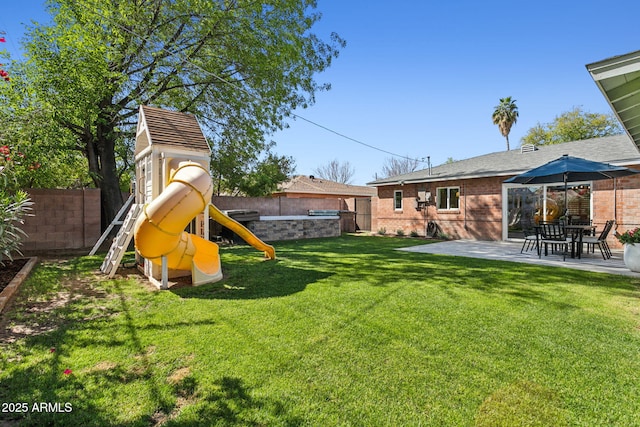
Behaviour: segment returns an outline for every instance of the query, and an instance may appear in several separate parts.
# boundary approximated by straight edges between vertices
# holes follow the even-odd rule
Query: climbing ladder
[[[114,276],[125,252],[133,236],[133,229],[136,221],[142,209],[143,205],[141,204],[132,204],[127,214],[122,222],[122,225],[111,245],[111,246],[101,266],[100,270],[111,278]]]
[[[133,192],[120,209],[113,220],[108,227],[103,233],[99,239],[89,253],[89,255],[94,255],[111,232],[116,225],[122,225],[123,223],[122,217],[124,213],[128,211],[135,198],[135,194]]]

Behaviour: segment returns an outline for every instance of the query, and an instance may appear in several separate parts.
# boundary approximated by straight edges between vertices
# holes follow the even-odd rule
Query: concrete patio
[[[593,253],[584,254],[580,259],[567,256],[564,262],[561,255],[557,254],[542,255],[540,259],[536,250],[520,253],[522,242],[496,241],[453,240],[399,249],[403,251],[419,253],[424,253],[468,257],[543,265],[570,268],[580,270],[614,274],[640,278],[640,274],[629,271],[624,264],[622,250],[612,250],[613,254],[612,259],[604,260],[598,249]]]

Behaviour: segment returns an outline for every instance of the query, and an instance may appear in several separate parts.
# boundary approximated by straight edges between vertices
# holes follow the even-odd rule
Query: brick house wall
[[[593,191],[592,195],[593,207],[592,219],[598,230],[601,230],[607,220],[616,218],[616,224],[608,238],[607,241],[612,248],[621,248],[622,246],[613,235],[614,231],[621,233],[627,230],[640,227],[640,177],[636,176],[632,176],[616,179],[614,192],[614,180],[602,180],[593,182]]]
[[[429,221],[435,221],[443,232],[452,239],[501,240],[502,236],[501,195],[503,178],[492,177],[469,180],[461,180],[424,184],[408,184],[401,186],[389,186],[379,187],[375,210],[376,214],[375,231],[385,228],[387,233],[396,234],[398,230],[402,230],[405,234],[409,234],[413,231],[422,236],[426,236],[426,226]],[[448,211],[438,210],[433,203],[419,211],[415,209],[415,201],[419,189],[425,189],[432,194],[432,200],[434,200],[437,187],[460,187],[460,202],[459,209]],[[403,190],[403,210],[395,210],[393,198],[395,190]]]
[[[32,216],[26,217],[23,229],[29,236],[23,241],[22,252],[28,252],[50,250],[75,249],[92,247],[101,236],[101,214],[100,189],[80,189],[76,190],[62,189],[26,189],[33,203]]]
[[[490,177],[473,179],[400,185],[378,186],[378,197],[372,200],[373,223],[372,228],[374,232],[384,229],[390,234],[395,234],[401,229],[406,235],[414,231],[424,237],[428,221],[435,221],[443,232],[452,239],[502,240],[502,184],[507,177]],[[617,178],[615,196],[613,180],[592,181],[592,221],[600,231],[607,220],[616,219],[617,231],[622,232],[631,228],[640,227],[640,176]],[[437,187],[456,187],[460,187],[459,209],[450,211],[439,211],[433,203],[421,211],[415,209],[415,199],[418,194],[418,189],[426,189],[434,200]],[[394,210],[394,193],[397,189],[403,191],[403,210]],[[612,231],[607,240],[611,247],[621,248]]]

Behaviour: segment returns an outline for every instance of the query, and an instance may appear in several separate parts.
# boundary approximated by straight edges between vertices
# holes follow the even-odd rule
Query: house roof
[[[426,169],[392,177],[380,179],[367,184],[373,186],[397,185],[404,183],[417,183],[500,176],[510,176],[519,174],[560,157],[565,154],[590,160],[609,163],[622,166],[635,165],[640,164],[640,151],[626,134],[571,142],[560,144],[539,146],[536,150],[521,149],[497,152],[441,165],[431,168],[431,173]]]
[[[640,50],[628,54],[617,56],[587,65],[587,69],[625,129],[636,145],[640,147]]]
[[[210,152],[210,148],[195,116],[189,114],[147,106],[141,106],[139,114],[138,127],[135,155],[151,144],[169,146],[191,151]]]
[[[363,186],[350,185],[311,176],[299,175],[286,182],[281,184],[278,189],[274,194],[281,193],[287,194],[296,193],[320,195],[349,196],[353,197],[357,196],[368,197],[377,195],[377,190],[374,188]]]

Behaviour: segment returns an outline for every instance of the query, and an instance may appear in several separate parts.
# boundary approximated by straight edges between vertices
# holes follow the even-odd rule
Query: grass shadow
[[[286,266],[276,261],[271,261],[258,264],[254,264],[249,268],[238,265],[233,265],[225,267],[225,278],[222,282],[189,287],[170,288],[171,292],[183,298],[221,299],[227,300],[240,299],[254,299],[284,297],[303,291],[308,285],[329,277],[331,273],[320,271]]]

